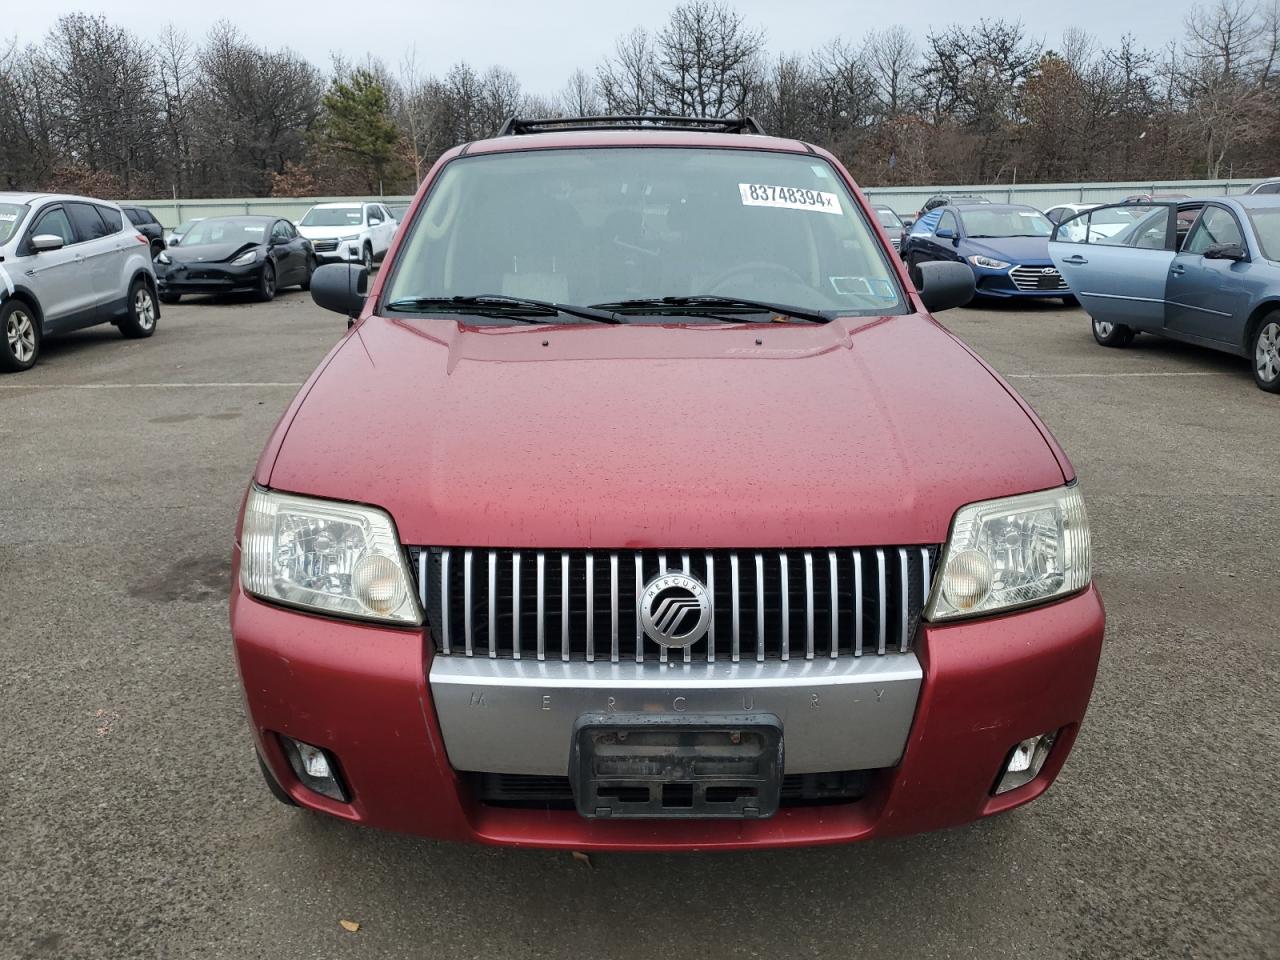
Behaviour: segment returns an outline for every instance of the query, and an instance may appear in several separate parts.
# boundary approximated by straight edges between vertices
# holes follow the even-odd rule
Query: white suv
[[[36,364],[44,337],[100,324],[114,323],[127,338],[151,337],[160,315],[149,244],[115,204],[83,197],[0,192],[0,371],[22,371]]]
[[[380,202],[329,202],[314,205],[298,223],[299,232],[312,243],[318,262],[362,262],[371,270],[375,260],[381,260],[387,252],[397,227],[396,221]]]

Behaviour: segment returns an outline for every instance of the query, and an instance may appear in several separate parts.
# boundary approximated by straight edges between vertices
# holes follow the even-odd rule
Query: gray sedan
[[[1091,318],[1096,342],[1109,347],[1126,347],[1139,331],[1176,339],[1249,358],[1259,388],[1280,394],[1280,196],[1253,195],[1240,197],[1105,205],[1064,219],[1055,230],[1048,248],[1052,259]]]

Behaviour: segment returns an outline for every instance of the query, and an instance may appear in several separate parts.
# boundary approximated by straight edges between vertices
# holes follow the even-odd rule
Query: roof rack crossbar
[[[735,118],[703,118],[662,115],[614,115],[564,118],[546,118],[524,119],[513,116],[506,120],[495,136],[500,137],[520,135],[549,131],[598,130],[674,129],[683,130],[764,135],[764,130],[757,120],[750,116]]]

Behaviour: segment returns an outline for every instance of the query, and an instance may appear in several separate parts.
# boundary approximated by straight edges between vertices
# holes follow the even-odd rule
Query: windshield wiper
[[[467,312],[495,313],[502,315],[515,315],[532,322],[552,322],[533,318],[539,314],[546,316],[565,315],[598,322],[616,324],[625,322],[613,313],[603,309],[495,294],[445,297],[418,297],[399,299],[387,304],[385,309],[399,311]]]
[[[828,323],[833,316],[821,312],[788,305],[743,298],[708,295],[670,296],[658,298],[643,298],[591,305],[599,309],[622,312],[636,313],[687,314],[693,312],[725,312],[768,313],[792,319],[821,323]]]

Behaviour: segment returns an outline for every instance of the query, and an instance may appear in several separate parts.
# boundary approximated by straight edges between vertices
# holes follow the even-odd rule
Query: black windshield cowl
[[[653,313],[679,315],[683,314],[714,313],[719,314],[739,312],[749,314],[768,313],[772,315],[768,320],[754,322],[772,322],[776,317],[819,323],[828,323],[835,315],[788,305],[742,298],[707,295],[673,296],[627,300],[610,303],[593,304],[594,308],[622,313]],[[734,323],[741,318],[733,317]]]
[[[603,309],[495,294],[446,297],[417,297],[395,300],[385,305],[385,309],[398,312],[461,312],[514,317],[529,322],[554,322],[542,318],[562,315],[576,317],[583,320],[614,324],[625,322],[612,312]]]

